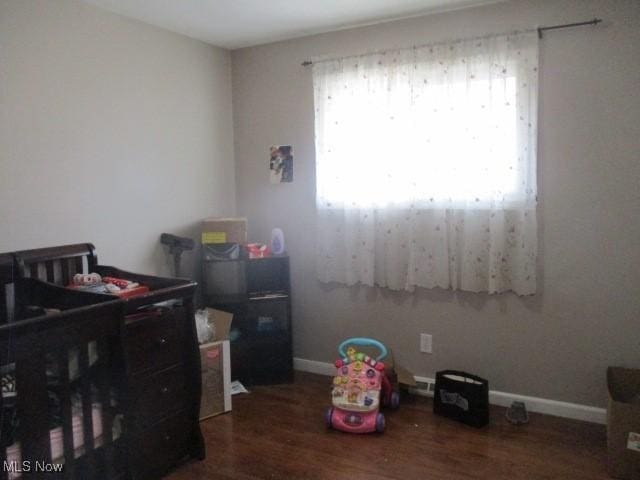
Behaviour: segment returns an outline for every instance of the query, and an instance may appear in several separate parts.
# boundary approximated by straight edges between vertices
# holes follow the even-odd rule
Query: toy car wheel
[[[400,403],[400,396],[399,392],[394,391],[391,395],[390,407],[393,409],[397,409],[399,407]]]
[[[381,433],[383,433],[385,429],[385,419],[384,414],[380,413],[378,413],[376,417],[376,422],[375,426],[376,432]]]
[[[334,410],[332,406],[325,411],[325,416],[324,414],[325,419],[325,423],[328,428],[332,428],[332,420],[333,412]]]

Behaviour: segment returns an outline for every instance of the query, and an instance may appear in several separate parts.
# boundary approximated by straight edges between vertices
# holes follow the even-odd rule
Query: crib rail
[[[69,284],[76,273],[88,273],[94,271],[97,264],[97,257],[94,246],[90,243],[82,243],[62,246],[18,251],[13,254],[16,260],[19,276],[24,277],[35,278],[47,282],[65,286]]]

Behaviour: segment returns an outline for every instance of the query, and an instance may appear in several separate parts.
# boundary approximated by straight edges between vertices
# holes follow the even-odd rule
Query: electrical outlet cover
[[[432,335],[424,333],[420,335],[420,351],[423,353],[432,353]]]

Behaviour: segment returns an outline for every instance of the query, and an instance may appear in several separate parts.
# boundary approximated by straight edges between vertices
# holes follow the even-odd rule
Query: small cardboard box
[[[209,324],[213,327],[214,335],[212,341],[217,342],[227,340],[229,339],[229,334],[231,325],[233,318],[233,314],[228,312],[211,308],[206,308]]]
[[[210,218],[203,221],[202,230],[202,244],[211,244],[232,243],[243,244],[247,243],[247,218]]]
[[[200,352],[202,375],[202,391],[200,411],[200,420],[202,420],[226,412],[231,411],[232,407],[231,400],[231,379],[230,356],[230,348],[228,340],[224,340],[201,345]]]
[[[608,473],[613,477],[628,480],[640,479],[640,440],[640,422],[640,369],[632,369],[617,367],[609,367],[607,371],[607,381],[609,397],[607,416]]]

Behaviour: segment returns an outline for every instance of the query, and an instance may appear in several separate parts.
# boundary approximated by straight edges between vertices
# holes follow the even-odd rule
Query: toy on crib
[[[100,284],[102,281],[102,277],[98,273],[94,273],[84,274],[79,273],[74,275],[73,280],[73,285],[79,285],[86,286]]]
[[[388,405],[396,409],[399,403],[399,394],[393,391],[382,360],[387,356],[387,349],[383,344],[376,340],[368,338],[351,338],[342,342],[338,348],[341,358],[335,361],[337,373],[333,380],[332,405],[325,413],[325,420],[328,427],[348,432],[355,433],[383,432],[385,428],[385,419],[383,414],[379,412],[380,404]],[[380,353],[375,359],[361,352],[357,352],[353,346],[372,346],[377,348]]]

